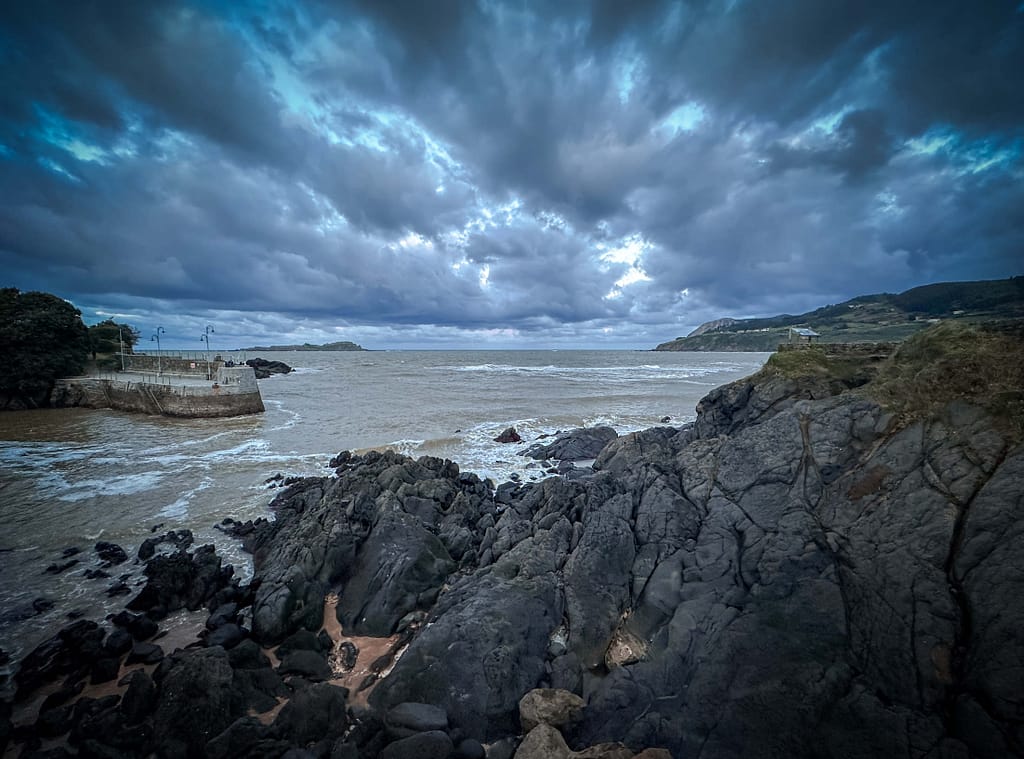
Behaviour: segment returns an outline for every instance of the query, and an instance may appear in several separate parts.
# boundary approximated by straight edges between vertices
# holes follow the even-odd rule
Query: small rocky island
[[[778,352],[756,376],[714,390],[699,404],[696,422],[610,438],[587,474],[495,487],[449,461],[376,452],[337,455],[332,476],[292,481],[272,502],[276,520],[223,524],[254,554],[255,578],[242,585],[209,546],[192,550],[181,534],[156,538],[145,550],[147,582],[124,613],[107,620],[77,620],[25,657],[15,678],[16,701],[0,706],[0,743],[45,755],[194,757],[559,757],[1001,757],[1022,755],[1024,640],[1024,330],[1014,325],[983,330],[944,326],[914,336],[891,355],[812,347]],[[176,652],[161,649],[156,623],[180,607],[207,610],[200,642]]]
[[[341,341],[322,344],[309,344],[311,343],[282,345],[260,346],[248,348],[243,348],[238,350],[251,352],[256,351],[365,351],[366,349],[356,343],[348,341]]]

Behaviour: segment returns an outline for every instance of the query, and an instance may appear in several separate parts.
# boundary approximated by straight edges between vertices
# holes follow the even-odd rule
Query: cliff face
[[[258,547],[254,635],[270,642],[305,624],[316,629],[324,592],[340,590],[339,617],[347,634],[385,635],[417,618],[427,622],[369,697],[381,710],[408,701],[438,704],[462,733],[482,739],[516,733],[517,700],[529,689],[544,684],[573,691],[587,699],[584,719],[568,735],[576,746],[621,739],[634,748],[661,745],[677,756],[1021,756],[1024,585],[1024,451],[979,406],[959,398],[917,421],[897,416],[835,379],[767,374],[723,388],[706,398],[692,427],[654,429],[613,440],[601,454],[593,476],[576,480],[554,478],[491,497],[484,485],[447,462],[379,454],[338,458],[338,478],[302,481],[277,499],[278,520]]]

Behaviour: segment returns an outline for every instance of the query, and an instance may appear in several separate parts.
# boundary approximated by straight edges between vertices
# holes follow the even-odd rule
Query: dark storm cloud
[[[599,344],[610,334],[622,344],[650,345],[715,316],[798,311],[868,291],[901,289],[929,281],[1017,274],[1024,233],[1021,151],[1024,147],[1024,16],[1015,3],[747,2],[315,2],[191,3],[161,2],[27,3],[5,7],[0,27],[4,64],[0,78],[0,261],[16,286],[54,290],[101,313],[106,303],[147,319],[167,310],[183,313],[183,334],[211,313],[280,333],[285,324],[329,339],[338,325],[397,343],[395,328],[424,335],[509,334]]]
[[[5,48],[13,63],[4,67],[3,89],[14,114],[27,121],[33,108],[51,110],[59,117],[113,130],[124,127],[126,118],[139,118],[148,129],[170,127],[202,135],[216,143],[242,151],[248,160],[279,162],[297,150],[293,135],[281,127],[276,101],[263,84],[264,72],[247,57],[239,39],[224,22],[197,9],[161,0],[142,3],[128,1],[120,2],[86,3],[41,2],[5,4]]]

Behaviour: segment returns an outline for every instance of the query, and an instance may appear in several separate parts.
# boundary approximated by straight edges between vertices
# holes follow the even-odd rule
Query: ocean
[[[696,402],[710,390],[760,369],[769,353],[668,353],[607,351],[400,351],[396,352],[302,352],[222,353],[237,360],[256,355],[288,363],[296,371],[260,381],[266,414],[228,419],[170,419],[99,410],[77,409],[0,413],[0,647],[15,660],[79,611],[94,619],[124,607],[127,596],[107,597],[106,590],[122,576],[133,587],[142,580],[133,555],[144,539],[171,529],[191,528],[199,545],[212,542],[243,577],[251,574],[251,563],[235,542],[213,527],[225,516],[243,520],[271,516],[268,505],[276,493],[270,477],[326,475],[328,461],[340,451],[388,448],[413,456],[431,455],[455,460],[462,468],[501,483],[516,472],[525,482],[546,476],[536,463],[515,454],[541,435],[582,426],[610,425],[622,433],[657,425],[666,416],[677,426],[693,419]],[[101,540],[117,543],[133,558],[109,570],[111,578],[86,579],[84,571],[98,567],[92,545]],[[510,425],[519,430],[523,444],[498,444],[492,439]],[[45,572],[47,566],[78,560],[59,575]],[[82,552],[64,557],[67,548]]]

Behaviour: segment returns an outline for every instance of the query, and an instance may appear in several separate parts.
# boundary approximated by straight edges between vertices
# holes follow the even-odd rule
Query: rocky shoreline
[[[870,376],[766,373],[715,390],[701,402],[695,423],[607,438],[592,468],[527,484],[491,485],[447,460],[376,452],[336,456],[333,476],[293,481],[271,503],[276,520],[222,525],[252,552],[256,576],[242,585],[209,545],[194,549],[179,534],[153,539],[144,586],[122,614],[104,622],[77,620],[22,659],[13,700],[0,704],[0,743],[11,756],[316,757],[646,757],[996,757],[1024,755],[1024,638],[1024,448],[996,417],[969,397],[956,398],[917,418],[885,407],[865,392]],[[195,644],[172,652],[160,645],[159,622],[178,609],[203,610],[207,622]],[[569,437],[555,441],[565,456],[574,449]]]

